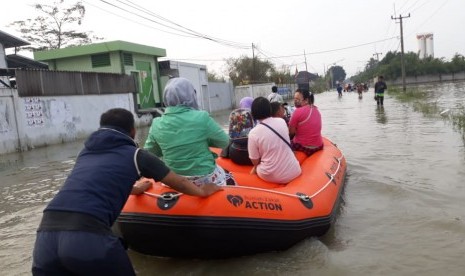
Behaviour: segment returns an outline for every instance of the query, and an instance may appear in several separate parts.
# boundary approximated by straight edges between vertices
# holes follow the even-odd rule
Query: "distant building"
[[[311,85],[312,85],[315,80],[318,79],[319,76],[315,74],[313,74],[307,71],[299,71],[295,76],[295,82],[300,89],[305,89],[309,90]]]
[[[418,48],[418,52],[420,60],[421,59],[423,59],[427,57],[434,57],[433,38],[433,34],[431,33],[428,33],[424,34],[417,34]]]
[[[16,88],[16,84],[15,69],[48,69],[48,65],[44,63],[36,61],[27,57],[17,54],[13,54],[7,55],[5,49],[10,48],[15,48],[15,52],[18,47],[30,45],[30,43],[20,38],[18,38],[2,31],[0,31],[0,87],[12,88]]]
[[[208,85],[207,69],[205,65],[182,62],[172,60],[168,60],[159,62],[162,86],[162,92],[166,84],[170,78],[178,77],[182,77],[190,80],[194,86],[197,93],[197,101],[201,109],[209,111],[211,110],[210,105],[210,98],[209,94]]]
[[[133,75],[136,81],[138,96],[137,102],[140,109],[145,109],[159,107],[162,103],[162,85],[160,80],[160,76],[158,58],[166,56],[166,50],[161,48],[154,47],[122,41],[111,41],[109,42],[96,43],[87,45],[75,46],[59,49],[34,52],[34,59],[48,63],[50,70],[113,73]]]

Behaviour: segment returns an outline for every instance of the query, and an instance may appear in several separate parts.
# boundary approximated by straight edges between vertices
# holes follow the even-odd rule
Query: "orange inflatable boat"
[[[225,186],[224,190],[216,193],[208,198],[201,198],[181,194],[157,182],[143,195],[130,197],[117,221],[116,228],[131,249],[144,254],[159,256],[176,257],[219,258],[245,255],[270,251],[284,250],[310,236],[319,236],[325,234],[334,219],[344,185],[346,169],[346,161],[341,151],[332,142],[324,138],[324,148],[307,158],[303,153],[297,152],[296,155],[302,167],[302,174],[287,185],[268,183],[249,173],[252,167],[233,164],[229,159],[218,157],[217,163],[232,173],[239,186]],[[218,153],[219,149],[212,149]]]

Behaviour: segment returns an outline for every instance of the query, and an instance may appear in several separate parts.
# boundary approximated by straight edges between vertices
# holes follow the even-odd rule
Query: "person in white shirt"
[[[282,118],[271,117],[271,104],[265,97],[258,97],[253,101],[251,110],[253,118],[261,122],[249,132],[248,139],[248,149],[249,157],[254,166],[251,173],[256,174],[263,180],[275,183],[286,184],[301,174],[301,168],[291,147],[287,124]]]
[[[270,103],[275,102],[284,103],[283,97],[279,94],[277,93],[278,89],[277,86],[273,86],[272,89],[272,93],[268,95],[267,99],[268,99]]]

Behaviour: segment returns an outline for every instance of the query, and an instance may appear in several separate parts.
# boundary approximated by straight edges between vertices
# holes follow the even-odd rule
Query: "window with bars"
[[[123,53],[123,64],[125,65],[132,66],[134,65],[133,60],[133,58],[132,54],[128,53]]]
[[[92,65],[93,68],[98,67],[111,66],[110,55],[109,53],[104,53],[102,54],[91,55],[91,59]]]

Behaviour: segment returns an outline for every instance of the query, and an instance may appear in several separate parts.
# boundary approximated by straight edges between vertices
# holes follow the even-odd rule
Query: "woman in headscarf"
[[[250,111],[253,100],[253,97],[245,97],[240,100],[239,107],[231,112],[229,118],[229,129],[230,145],[222,152],[221,157],[229,157],[234,163],[242,165],[253,165],[248,157],[247,144],[248,134],[253,127],[255,126],[255,122]]]
[[[161,117],[154,118],[144,148],[163,158],[164,162],[176,173],[187,177],[197,185],[201,185],[207,183],[214,183],[218,185],[225,185],[230,176],[220,167],[215,162],[216,155],[210,151],[209,147],[225,148],[228,144],[229,138],[225,132],[210,116],[206,111],[199,110],[196,96],[196,92],[193,85],[188,79],[178,77],[169,80],[164,90],[164,103],[166,107],[165,112]]]
[[[239,107],[243,109],[248,109],[250,110],[252,105],[253,99],[252,97],[244,97],[240,100]]]

